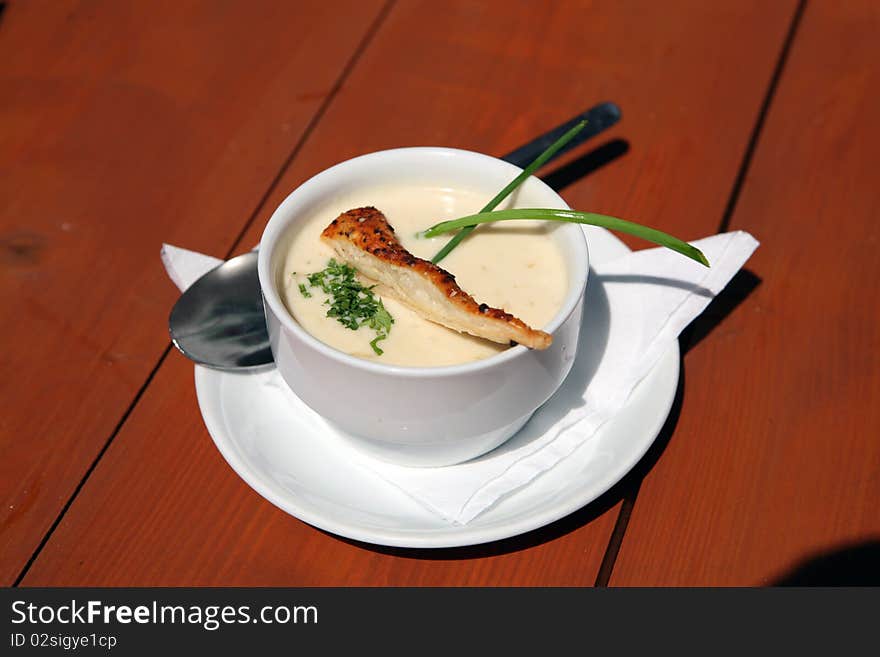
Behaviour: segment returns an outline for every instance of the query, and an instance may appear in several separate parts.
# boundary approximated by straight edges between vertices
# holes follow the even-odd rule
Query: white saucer
[[[227,373],[196,366],[195,377],[199,405],[209,433],[227,462],[254,490],[281,509],[311,525],[348,538],[382,545],[429,548],[470,545],[503,539],[541,527],[567,515],[594,500],[622,478],[644,455],[664,424],[673,403],[679,376],[679,348],[676,340],[647,377],[640,382],[622,410],[570,456],[520,490],[508,496],[464,526],[450,523],[433,513],[393,485],[359,465],[347,446],[328,430],[325,424],[284,386],[274,371],[255,373]],[[586,228],[592,261],[599,262],[627,252],[627,247],[605,230]]]

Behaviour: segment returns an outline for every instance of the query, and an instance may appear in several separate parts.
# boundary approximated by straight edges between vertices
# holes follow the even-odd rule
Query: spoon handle
[[[506,161],[522,168],[526,167],[531,162],[564,134],[582,120],[588,121],[586,127],[573,139],[556,153],[549,161],[569,151],[618,122],[621,116],[620,108],[614,102],[603,102],[578,115],[514,150],[501,158]]]

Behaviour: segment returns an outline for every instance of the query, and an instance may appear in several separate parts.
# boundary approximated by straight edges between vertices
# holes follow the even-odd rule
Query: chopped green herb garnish
[[[365,325],[374,330],[377,335],[369,344],[377,355],[385,353],[378,346],[378,342],[387,338],[394,320],[381,301],[374,293],[371,287],[364,286],[356,278],[357,272],[352,266],[331,259],[324,270],[307,275],[309,286],[319,288],[329,297],[324,303],[330,306],[326,315],[335,319],[344,326],[353,330]],[[300,292],[307,297],[312,296],[304,284],[300,284]]]
[[[372,340],[369,344],[376,354],[381,356],[385,352],[376,344],[381,340],[385,339],[388,335],[377,335],[377,337]]]

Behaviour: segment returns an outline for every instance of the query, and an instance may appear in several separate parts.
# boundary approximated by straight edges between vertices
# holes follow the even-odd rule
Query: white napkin
[[[415,468],[392,465],[359,453],[354,455],[360,463],[450,522],[465,524],[570,455],[623,407],[635,387],[645,377],[682,331],[726,285],[759,245],[749,233],[739,231],[716,235],[693,242],[709,258],[709,269],[665,248],[640,250],[606,262],[591,262],[582,339],[572,372],[555,396],[539,409],[515,437],[489,454],[464,464],[440,468]],[[181,290],[222,261],[215,258],[163,244],[162,258],[169,275]]]

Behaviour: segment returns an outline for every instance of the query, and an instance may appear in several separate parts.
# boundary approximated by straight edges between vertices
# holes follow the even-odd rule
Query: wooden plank
[[[614,99],[624,107],[625,121],[608,139],[630,139],[630,154],[563,190],[573,205],[639,218],[695,238],[712,231],[720,218],[792,13],[793,3],[773,3],[756,25],[751,18],[762,3],[682,3],[675,5],[608,3],[591,6],[556,3],[406,3],[397,4],[241,243],[242,250],[254,245],[269,213],[292,188],[322,168],[359,153],[402,145],[437,144],[463,147],[499,154],[599,100]],[[265,503],[234,475],[215,450],[198,416],[189,363],[173,353],[26,577],[25,584],[445,585],[593,585],[618,512],[619,492],[561,522],[522,539],[469,549],[428,552],[366,549],[312,529]]]
[[[11,583],[24,566],[116,426],[168,344],[166,317],[175,296],[156,257],[163,240],[225,254],[328,94],[382,6],[380,0],[329,6],[325,3],[219,3],[205,2],[19,2],[8,5],[0,23],[0,170],[0,292],[3,308],[0,396],[4,403],[0,444],[0,582]]]
[[[669,446],[641,489],[611,581],[620,585],[764,585],[783,582],[823,584],[877,582],[877,553],[880,534],[880,405],[880,323],[880,262],[876,257],[880,204],[875,157],[880,147],[880,131],[874,119],[880,114],[880,6],[870,1],[842,3],[821,0],[809,2],[730,227],[751,231],[763,244],[747,267],[762,280],[754,292],[693,351],[688,359],[685,412]]]

